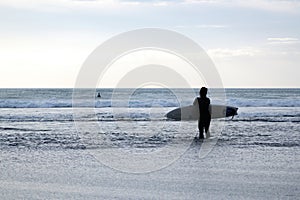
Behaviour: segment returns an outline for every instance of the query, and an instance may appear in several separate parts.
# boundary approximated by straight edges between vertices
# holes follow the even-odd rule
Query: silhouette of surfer
[[[211,119],[210,104],[210,99],[206,96],[207,94],[208,89],[206,87],[202,87],[200,90],[199,95],[200,93],[200,97],[195,98],[193,105],[198,105],[200,114],[198,121],[199,137],[199,139],[204,139],[204,130],[205,128],[206,138],[210,137],[209,132],[209,128]]]
[[[101,98],[101,96],[100,92],[98,92],[97,97],[100,98]]]

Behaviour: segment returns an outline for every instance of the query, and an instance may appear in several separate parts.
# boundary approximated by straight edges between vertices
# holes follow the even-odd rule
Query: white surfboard
[[[198,120],[200,115],[198,105],[192,105],[188,106],[175,109],[167,113],[165,116],[170,119],[179,120]],[[230,106],[222,105],[210,105],[211,113],[211,118],[214,119],[219,118],[223,118],[231,116],[237,115],[237,112],[238,108]]]

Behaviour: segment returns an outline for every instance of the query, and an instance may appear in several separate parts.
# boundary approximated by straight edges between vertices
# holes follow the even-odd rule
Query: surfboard
[[[198,120],[199,116],[200,116],[199,112],[199,108],[198,105],[189,105],[191,106],[187,106],[175,109],[167,113],[165,116],[170,119],[177,120]],[[230,106],[222,105],[210,105],[211,113],[211,117],[212,119],[229,117],[232,116],[237,115],[237,112],[238,108]]]

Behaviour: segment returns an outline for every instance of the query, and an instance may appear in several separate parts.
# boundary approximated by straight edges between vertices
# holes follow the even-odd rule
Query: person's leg
[[[205,128],[206,138],[209,138],[210,136],[209,127],[209,123],[205,125]]]
[[[209,128],[210,124],[210,120],[209,120],[205,122],[205,128],[206,138],[209,138],[210,136]]]
[[[203,139],[204,137],[204,123],[200,120],[198,120],[198,124],[199,134],[199,139]]]

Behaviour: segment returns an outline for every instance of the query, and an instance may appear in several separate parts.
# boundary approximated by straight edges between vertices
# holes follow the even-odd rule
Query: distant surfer
[[[101,98],[101,96],[100,92],[98,92],[97,97],[100,98]]]
[[[207,94],[208,89],[206,87],[202,87],[200,90],[199,95],[200,93],[200,97],[198,97],[194,100],[193,105],[198,105],[200,114],[198,121],[199,137],[199,139],[204,139],[204,130],[205,128],[206,138],[210,138],[209,129],[211,119],[210,104],[210,99],[206,96]]]

